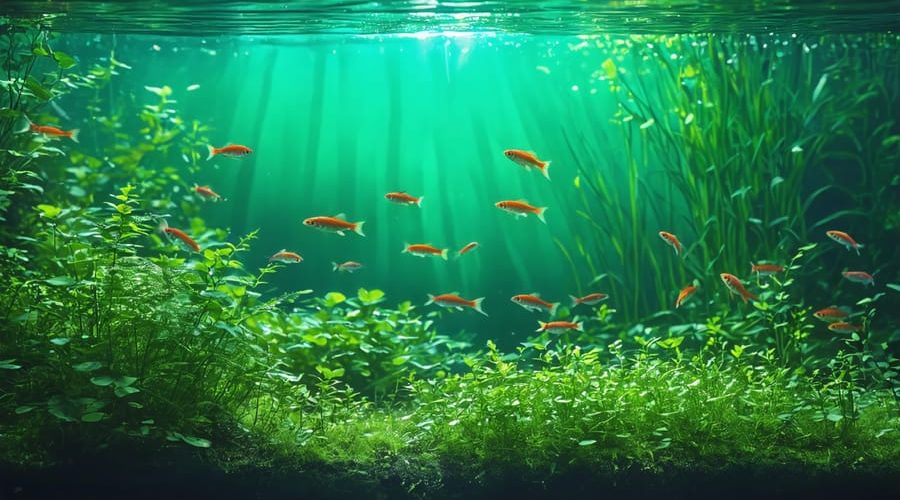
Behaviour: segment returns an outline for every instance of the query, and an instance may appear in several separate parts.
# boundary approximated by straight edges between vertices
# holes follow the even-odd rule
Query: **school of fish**
[[[352,233],[362,237],[365,221],[350,222],[343,214],[313,216],[302,220],[303,225],[342,236]],[[864,326],[849,322],[853,314],[848,307],[832,305],[815,311],[812,316],[826,323],[830,331],[841,333],[860,332]],[[456,292],[429,295],[426,305],[432,304],[457,310],[468,309],[487,316],[482,307],[483,298],[465,299]],[[532,151],[507,149],[503,153],[507,158],[527,171],[536,170],[549,180],[550,161],[542,160]],[[494,206],[521,218],[532,215],[545,224],[547,207],[538,207],[522,199],[497,201]],[[510,300],[526,310],[555,316],[560,303],[547,301],[537,293],[515,294]],[[55,126],[34,124],[29,121],[27,127],[18,132],[30,132],[48,139],[66,138],[78,143],[79,129],[64,130]],[[405,243],[402,252],[421,258],[433,257],[448,260],[450,248],[440,248],[428,243]],[[743,302],[757,301],[758,297],[747,289],[744,282],[734,274],[722,272],[720,279],[730,294],[738,296]],[[207,161],[219,156],[231,158],[243,158],[253,153],[252,148],[239,144],[228,144],[222,147],[208,146]],[[193,252],[201,252],[201,246],[183,230],[169,226],[164,219],[159,226],[160,233],[182,244]],[[568,331],[583,331],[583,322],[552,320],[546,322],[540,321],[536,331],[558,333]],[[421,208],[424,195],[415,196],[404,191],[395,191],[384,194],[385,199],[396,204]],[[860,254],[861,245],[849,233],[839,230],[827,230],[825,235],[848,250]],[[580,297],[570,295],[572,309],[581,306],[595,306],[608,299],[608,295],[599,291]],[[751,263],[750,274],[756,274],[757,279],[785,272],[785,266],[772,263]],[[674,250],[676,258],[684,258],[685,248],[675,233],[660,230],[657,235]],[[678,292],[674,305],[675,309],[680,308],[700,291],[700,283],[696,280]],[[268,258],[271,263],[294,264],[303,262],[303,258],[296,252],[282,249]],[[866,271],[841,272],[845,280],[867,286],[875,286],[874,277]],[[207,201],[226,201],[209,186],[195,185],[192,190],[201,199]],[[353,273],[365,267],[357,261],[332,262],[333,272]],[[471,241],[455,252],[456,259],[480,247],[478,241]]]

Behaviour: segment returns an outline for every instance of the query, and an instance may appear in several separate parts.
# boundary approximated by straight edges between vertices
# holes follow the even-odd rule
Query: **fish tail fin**
[[[333,268],[333,272],[338,271],[339,267],[339,264],[336,262],[332,262]]]
[[[418,207],[421,207],[422,200],[424,199],[424,196],[420,196],[415,203]]]
[[[427,294],[428,298],[428,300],[425,305],[429,305],[434,303],[435,296],[431,294]]]
[[[443,249],[441,252],[441,258],[446,261],[448,260],[448,249]]]
[[[571,300],[572,307],[576,307],[578,304],[578,297],[577,297],[573,295],[569,295],[569,296]]]
[[[857,255],[860,255],[860,247],[861,249],[863,245],[859,244],[857,244],[854,246],[855,252],[856,250]]]
[[[584,330],[584,328],[583,321],[578,321],[575,326],[576,326],[576,330],[579,331],[583,332]]]
[[[544,215],[546,211],[549,207],[541,207],[537,209],[536,215],[540,221],[546,224],[546,220]]]
[[[75,128],[77,129],[72,129],[69,133],[69,138],[76,143],[80,142],[79,141],[78,136],[79,138],[80,129]]]
[[[549,173],[549,168],[551,164],[551,161],[545,161],[541,167],[541,171],[544,176],[547,180],[551,180]]]
[[[551,306],[550,312],[551,316],[554,316],[556,313],[560,305],[559,301],[555,303],[552,303]]]
[[[538,321],[539,325],[539,328],[534,331],[539,332],[540,332],[544,330],[547,323],[542,321]]]
[[[211,145],[207,145],[208,152],[207,161],[213,158],[217,153],[216,148]]]
[[[353,231],[357,234],[364,237],[366,235],[365,234],[362,229],[365,222],[366,221],[358,221],[354,226]]]
[[[404,245],[403,249],[401,253],[409,253],[409,248],[410,244],[408,243],[404,243]]]
[[[480,297],[482,298],[477,298],[473,300],[473,308],[478,312],[488,317],[487,313],[484,312],[482,308],[482,303],[484,299],[484,297]]]
[[[158,230],[160,233],[164,233],[167,228],[169,227],[166,220],[162,219],[158,226]]]
[[[23,114],[20,119],[21,121],[21,126],[13,130],[14,133],[19,134],[27,132],[32,130],[33,122],[26,116],[28,115]]]

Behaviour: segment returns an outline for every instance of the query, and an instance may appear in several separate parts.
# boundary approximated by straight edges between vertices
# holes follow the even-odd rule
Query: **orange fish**
[[[751,273],[757,273],[760,275],[769,275],[783,272],[785,267],[780,265],[774,264],[768,264],[764,263],[756,264],[751,263]]]
[[[482,310],[482,305],[483,297],[472,300],[468,300],[461,298],[457,293],[445,293],[447,294],[435,295],[428,294],[427,306],[433,303],[441,306],[461,310],[465,307],[472,309],[486,316],[488,315]]]
[[[697,291],[698,287],[694,285],[688,285],[680,291],[676,300],[675,305],[675,309],[679,308],[681,304]]]
[[[514,214],[518,217],[526,217],[529,213],[537,216],[540,221],[546,224],[544,214],[548,207],[536,207],[523,200],[506,200],[495,203],[495,206],[501,209]]]
[[[665,231],[661,231],[657,234],[665,241],[674,248],[676,255],[680,255],[682,250],[682,245],[679,240],[674,234]]]
[[[842,273],[843,277],[853,282],[858,283],[865,285],[869,285],[874,286],[874,277],[867,272],[859,271],[844,271]]]
[[[863,328],[859,325],[853,324],[841,321],[842,322],[834,322],[829,324],[828,327],[829,330],[839,333],[851,333],[858,332]]]
[[[294,263],[298,263],[303,261],[303,258],[299,254],[282,249],[274,254],[269,258],[269,262]]]
[[[347,272],[352,273],[364,267],[359,262],[351,261],[347,261],[339,264],[333,261],[333,271]]]
[[[252,153],[252,150],[246,146],[234,144],[230,144],[220,148],[217,148],[211,145],[207,145],[208,151],[207,161],[218,155],[222,155],[236,158],[246,156]]]
[[[569,330],[583,331],[583,322],[554,321],[550,322],[545,322],[539,321],[539,328],[535,331],[540,332],[547,331],[553,333],[560,333]]]
[[[511,298],[511,301],[518,304],[527,310],[541,312],[549,312],[552,316],[556,311],[560,303],[550,303],[540,298],[538,294],[534,293],[532,294],[522,294],[516,295]]]
[[[515,149],[508,149],[503,152],[505,156],[515,163],[523,167],[527,170],[533,168],[537,169],[550,181],[549,170],[551,162],[539,160],[534,152]]]
[[[199,252],[200,250],[199,244],[184,232],[178,229],[168,226],[167,222],[163,219],[159,227],[160,232],[177,238],[189,247],[195,252]]]
[[[863,247],[863,245],[857,243],[850,235],[845,232],[834,230],[826,231],[826,235],[833,240],[846,247],[848,251],[854,249],[859,256],[859,249]]]
[[[362,229],[365,221],[353,222],[349,222],[345,220],[345,215],[342,213],[335,216],[320,216],[308,218],[303,220],[303,224],[323,231],[335,233],[343,237],[346,231],[352,231],[361,236],[365,236]]]
[[[402,253],[408,253],[415,256],[421,257],[425,257],[430,255],[435,256],[440,256],[443,260],[448,260],[448,249],[440,249],[429,244],[405,244]]]
[[[607,299],[609,295],[602,293],[592,293],[585,296],[579,298],[573,295],[570,296],[572,303],[572,308],[581,304],[590,305],[595,305]]]
[[[194,192],[203,198],[212,200],[217,201],[221,199],[221,196],[215,192],[208,186],[203,186],[195,185]]]
[[[386,199],[395,203],[405,205],[412,205],[421,206],[421,202],[424,196],[416,197],[410,195],[405,192],[390,192],[384,195]]]
[[[473,250],[480,245],[479,244],[478,242],[473,241],[467,244],[463,247],[457,252],[457,257],[459,257]]]
[[[840,322],[849,316],[849,311],[845,308],[832,306],[818,310],[812,315],[818,319],[828,323]]]
[[[739,279],[734,275],[726,273],[721,273],[720,277],[723,282],[731,293],[740,295],[745,304],[749,299],[758,300],[758,298],[747,290]]]
[[[29,127],[30,131],[52,137],[66,137],[77,143],[78,142],[79,129],[74,129],[66,131],[56,127],[51,126],[39,125],[31,123]]]

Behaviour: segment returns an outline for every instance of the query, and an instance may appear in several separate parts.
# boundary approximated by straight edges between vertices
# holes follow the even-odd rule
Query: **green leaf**
[[[72,67],[76,64],[76,60],[71,56],[63,52],[57,51],[53,53],[53,57],[56,61],[61,69],[68,69]]]
[[[50,100],[53,96],[52,92],[41,85],[33,76],[29,76],[25,81],[25,87],[38,99],[44,101]]]
[[[813,92],[812,97],[812,101],[813,103],[817,101],[821,94],[827,81],[828,75],[827,73],[823,74]]]
[[[346,296],[339,292],[330,292],[325,295],[324,299],[327,305],[332,306],[342,303],[346,300]]]
[[[45,48],[41,47],[35,47],[32,51],[33,54],[37,56],[49,56],[49,53]]]
[[[114,384],[118,387],[127,387],[134,383],[137,379],[136,377],[128,376],[120,376],[113,380]]]
[[[61,208],[51,205],[44,204],[40,204],[35,207],[41,214],[41,216],[47,218],[52,219],[58,216],[62,212]]]
[[[889,283],[885,285],[887,286],[887,287],[897,292],[900,292],[900,285],[892,283]]]
[[[0,369],[14,370],[22,368],[20,367],[22,366],[12,363],[16,360],[13,358],[14,359],[0,360]]]
[[[56,276],[58,277],[51,278],[43,281],[52,286],[69,286],[75,283],[75,280],[70,277],[66,276]]]
[[[107,386],[112,385],[114,381],[112,377],[108,376],[100,376],[96,377],[93,377],[89,380],[95,385],[103,387]]]
[[[598,441],[592,439],[589,439],[585,440],[579,441],[578,445],[581,446],[589,446],[594,444]]]
[[[117,386],[114,391],[114,393],[117,397],[121,398],[135,393],[140,392],[140,390],[134,387],[128,386]]]
[[[211,445],[211,441],[203,438],[192,436],[188,436],[180,435],[182,441],[192,446],[200,448],[209,448]]]
[[[378,289],[368,290],[361,288],[358,291],[358,297],[363,304],[369,305],[374,304],[381,301],[385,295],[383,291]]]
[[[81,420],[84,422],[98,422],[104,418],[106,414],[102,412],[93,412],[82,415]]]
[[[401,365],[407,362],[410,358],[410,356],[406,355],[402,355],[394,358],[393,357],[392,364],[395,365]]]
[[[15,414],[24,414],[30,412],[36,408],[35,406],[27,405],[22,405],[24,406],[20,406],[15,409]]]
[[[64,337],[58,337],[50,340],[51,343],[58,346],[63,346],[69,343],[71,339]]]
[[[90,361],[81,363],[72,366],[75,371],[82,372],[88,372],[96,370],[102,367],[102,363],[95,361]]]

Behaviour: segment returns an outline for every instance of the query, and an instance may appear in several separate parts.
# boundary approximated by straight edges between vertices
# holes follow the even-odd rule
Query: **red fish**
[[[680,255],[682,250],[682,245],[679,240],[674,234],[665,231],[661,231],[657,234],[665,241],[672,246],[676,254],[676,255]]]
[[[165,220],[161,222],[159,229],[161,233],[169,235],[178,239],[191,248],[195,252],[200,252],[200,247],[197,242],[180,229],[169,227]]]
[[[52,126],[39,125],[31,123],[29,127],[30,131],[52,137],[66,137],[77,143],[78,142],[79,129],[65,130]]]
[[[203,198],[212,200],[217,201],[221,199],[221,196],[214,191],[208,186],[203,186],[195,185],[194,192]]]
[[[874,286],[874,277],[867,272],[859,271],[844,271],[842,273],[843,277],[853,282],[858,283],[865,285],[869,285]]]
[[[828,323],[840,322],[849,316],[849,311],[845,308],[832,306],[818,310],[812,315],[818,319]]]
[[[412,205],[421,206],[421,202],[424,197],[425,196],[415,197],[404,192],[390,192],[384,195],[386,199],[395,203],[406,205]]]
[[[506,200],[495,203],[495,206],[501,209],[514,214],[518,217],[526,217],[529,213],[537,216],[540,221],[546,224],[544,214],[548,207],[536,207],[523,200]]]
[[[583,331],[583,322],[554,321],[550,322],[545,322],[539,321],[539,328],[535,331],[540,332],[547,331],[553,333],[560,333],[568,330]]]
[[[323,231],[332,232],[344,237],[346,231],[352,231],[361,236],[365,236],[362,230],[365,221],[351,222],[344,220],[345,214],[339,214],[335,216],[320,216],[308,218],[303,221],[303,224]]]
[[[207,161],[218,155],[222,155],[236,158],[246,156],[252,153],[252,150],[246,146],[234,144],[230,144],[220,148],[217,148],[211,145],[207,145],[208,151]]]
[[[448,260],[448,249],[441,249],[428,244],[405,244],[402,253],[408,253],[412,255],[420,257],[433,256],[438,256],[445,260]]]
[[[840,321],[842,322],[834,322],[829,324],[828,327],[829,330],[839,333],[851,333],[858,332],[863,328],[859,325],[853,324]]]
[[[298,263],[303,261],[303,258],[299,254],[282,249],[274,254],[269,258],[269,262],[294,263]]]
[[[744,303],[751,299],[755,301],[759,299],[747,290],[739,279],[734,275],[726,273],[721,273],[720,277],[723,282],[731,293],[740,295]]]
[[[480,245],[479,244],[478,242],[474,241],[469,243],[460,249],[457,253],[457,257],[459,257],[473,250]]]
[[[425,305],[429,305],[433,303],[441,306],[461,310],[465,307],[472,309],[486,316],[488,315],[482,310],[482,305],[483,297],[472,300],[463,299],[457,293],[445,293],[447,294],[434,295],[428,294],[429,299]]]
[[[774,264],[769,264],[765,263],[755,264],[751,263],[751,273],[757,273],[760,275],[769,275],[783,272],[785,267],[780,265]]]
[[[863,245],[859,244],[846,232],[835,230],[830,230],[825,233],[826,235],[833,240],[844,246],[848,251],[854,249],[859,256],[859,249],[863,247]]]
[[[549,312],[552,316],[556,311],[560,303],[552,303],[542,300],[537,293],[533,294],[522,294],[516,295],[511,298],[511,301],[518,304],[527,310],[542,312]]]
[[[333,271],[347,272],[352,273],[364,267],[361,263],[353,261],[347,261],[339,264],[333,261]]]
[[[680,291],[675,303],[675,309],[679,308],[685,300],[686,300],[697,291],[698,287],[694,285],[688,285]]]
[[[569,295],[572,302],[572,308],[581,304],[590,305],[595,305],[607,299],[609,295],[602,293],[592,293],[581,297],[577,297],[573,295]]]
[[[528,170],[533,168],[538,170],[550,181],[549,170],[551,162],[549,161],[543,161],[539,159],[534,152],[515,149],[508,149],[504,151],[504,155],[512,161]]]

